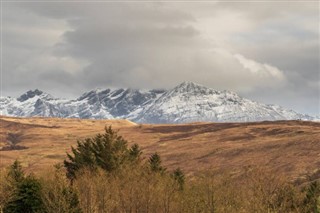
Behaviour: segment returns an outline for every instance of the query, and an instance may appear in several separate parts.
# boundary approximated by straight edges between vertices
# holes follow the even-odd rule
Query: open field
[[[63,161],[71,146],[76,144],[77,140],[103,132],[106,125],[110,125],[128,140],[129,144],[136,143],[141,146],[145,157],[157,151],[161,155],[164,165],[171,169],[179,167],[189,174],[206,169],[226,169],[230,171],[238,171],[244,167],[254,165],[271,167],[277,172],[285,174],[291,179],[312,175],[316,176],[320,167],[320,123],[300,121],[287,121],[244,123],[198,123],[175,125],[162,125],[136,124],[126,120],[90,120],[47,118],[24,118],[0,117],[0,147],[8,146],[13,141],[18,145],[27,149],[0,151],[0,167],[8,166],[16,159],[20,160],[27,171],[37,172],[44,168]]]

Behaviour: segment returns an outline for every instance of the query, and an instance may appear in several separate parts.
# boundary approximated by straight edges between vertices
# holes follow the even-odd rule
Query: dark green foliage
[[[15,192],[14,195],[8,203],[4,208],[4,213],[27,213],[42,212],[43,205],[40,194],[41,186],[40,182],[32,176],[28,176],[24,178],[23,178],[18,184]]]
[[[17,160],[16,159],[12,165],[11,165],[9,169],[8,176],[11,180],[15,182],[16,183],[12,183],[14,184],[20,182],[24,179],[24,174],[22,170],[22,167],[19,161]]]
[[[320,213],[319,203],[320,201],[320,186],[319,182],[315,181],[313,183],[312,181],[306,189],[306,193],[303,204],[304,204],[305,208],[305,212],[312,213]]]
[[[173,178],[177,183],[179,187],[179,190],[183,190],[184,188],[185,180],[185,176],[181,169],[179,168],[178,168],[175,170],[174,171],[172,175]]]
[[[83,167],[87,167],[93,169],[94,165],[95,167],[94,161],[94,157],[92,151],[91,152],[92,143],[91,139],[86,139],[83,141],[77,141],[77,148],[72,147],[72,150],[73,156],[67,153],[67,158],[68,156],[69,161],[65,160],[64,163],[65,168],[66,166],[67,172],[67,176],[70,180],[75,178],[75,172],[79,170],[79,169]]]
[[[130,158],[133,160],[138,159],[140,159],[140,157],[142,153],[142,152],[138,144],[134,144],[134,146],[133,144],[129,151]]]
[[[133,145],[129,150],[127,145],[127,141],[120,136],[110,127],[105,127],[105,134],[99,134],[92,138],[88,138],[82,141],[77,141],[77,148],[72,147],[72,151],[73,155],[67,154],[68,160],[64,160],[64,165],[67,170],[67,177],[72,180],[76,177],[76,172],[83,168],[90,168],[92,171],[99,167],[108,172],[114,171],[127,162],[133,162],[140,158],[141,152],[138,145]]]
[[[161,166],[161,159],[159,154],[155,153],[150,156],[149,160],[148,160],[151,171],[156,172],[165,172],[166,169],[165,168]]]

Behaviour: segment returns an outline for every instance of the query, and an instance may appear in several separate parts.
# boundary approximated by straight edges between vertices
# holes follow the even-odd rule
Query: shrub
[[[82,212],[80,208],[78,194],[76,190],[71,186],[62,169],[61,165],[56,165],[54,171],[49,171],[53,175],[47,176],[41,179],[42,185],[41,196],[43,201],[44,209],[45,213],[66,213],[64,212],[73,213],[78,213]],[[46,175],[48,172],[46,170]]]

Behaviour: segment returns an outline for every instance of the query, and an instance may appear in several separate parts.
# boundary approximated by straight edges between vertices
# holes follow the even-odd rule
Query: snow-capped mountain
[[[275,105],[267,105],[259,103],[240,97],[236,93],[228,91],[219,91],[212,89],[190,82],[185,82],[164,94],[152,104],[152,106],[145,110],[144,114],[138,118],[138,122],[147,122],[152,121],[156,123],[176,123],[202,121],[219,121],[226,122],[230,121],[245,122],[252,121],[275,120],[311,119],[311,117],[294,112]]]
[[[2,115],[28,117],[35,116],[52,117],[108,119],[118,118],[129,119],[136,122],[145,123],[179,123],[201,121],[236,122],[261,121],[264,120],[313,120],[311,116],[301,114],[276,105],[266,105],[243,98],[233,92],[227,91],[220,91],[212,89],[190,82],[184,82],[170,90],[151,90],[147,91],[128,89],[97,89],[85,93],[75,100],[57,99],[46,93],[38,90],[29,91],[17,98],[5,97],[0,97],[0,109]]]

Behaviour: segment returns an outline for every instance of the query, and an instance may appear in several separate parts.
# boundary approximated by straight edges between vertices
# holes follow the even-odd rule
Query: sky
[[[69,98],[76,98],[86,91],[97,88],[121,88],[152,89],[159,88],[170,89],[184,81],[190,81],[219,90],[228,90],[236,92],[242,96],[262,103],[277,104],[309,115],[320,115],[319,26],[319,1],[236,1],[138,1],[56,1],[52,0],[34,1],[2,1],[1,19],[2,53],[2,95],[17,97],[28,90],[37,88],[58,97]]]

